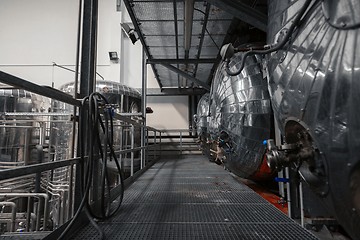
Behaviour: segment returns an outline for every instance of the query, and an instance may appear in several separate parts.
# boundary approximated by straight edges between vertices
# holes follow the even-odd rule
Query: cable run
[[[79,119],[79,142],[80,162],[79,166],[81,171],[80,181],[82,198],[79,207],[71,221],[58,239],[65,239],[67,233],[72,227],[83,210],[91,223],[98,231],[101,239],[104,239],[104,233],[96,222],[99,220],[104,220],[109,218],[115,214],[119,209],[123,200],[124,188],[124,175],[113,148],[113,116],[114,110],[105,97],[99,93],[96,92],[83,99]],[[117,204],[113,203],[110,192],[112,188],[112,184],[108,170],[108,161],[115,161],[115,163],[120,180],[119,184],[121,188],[120,194],[117,198]],[[100,203],[99,211],[95,211],[94,202]],[[94,179],[95,170],[99,172],[97,179]],[[100,165],[100,167],[95,166]],[[100,192],[96,195],[94,194]]]

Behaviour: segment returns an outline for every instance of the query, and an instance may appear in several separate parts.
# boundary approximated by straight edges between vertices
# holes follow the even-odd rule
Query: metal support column
[[[143,46],[142,70],[142,99],[141,106],[143,125],[144,127],[141,127],[141,148],[142,146],[141,152],[141,156],[140,167],[141,169],[146,166],[145,165],[145,161],[146,151],[145,146],[146,136],[145,125],[146,127],[146,116],[147,94],[147,73],[146,54]]]
[[[80,85],[80,92],[79,97],[82,98],[91,94],[94,90],[95,83],[96,61],[96,40],[97,24],[98,4],[98,0],[84,0],[83,9],[83,20],[82,33],[81,56]],[[80,190],[80,182],[81,171],[80,167],[76,167],[76,177],[75,194],[74,205],[76,210],[79,206],[81,201]],[[87,132],[87,126],[82,126],[86,134]],[[81,138],[80,134],[77,135]],[[98,169],[96,166],[94,169]]]

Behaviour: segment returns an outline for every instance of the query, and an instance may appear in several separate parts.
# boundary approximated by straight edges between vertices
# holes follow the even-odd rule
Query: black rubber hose
[[[313,0],[306,0],[306,1],[296,16],[288,31],[284,37],[283,40],[273,47],[265,50],[252,50],[245,52],[242,59],[240,63],[240,69],[235,72],[231,72],[229,65],[230,61],[230,59],[226,59],[225,62],[226,63],[225,68],[226,73],[231,76],[235,76],[241,73],[245,65],[246,58],[252,55],[258,54],[262,55],[271,53],[279,50],[285,46],[285,45],[290,39],[295,29],[299,24],[306,11],[310,5],[312,1]]]
[[[82,197],[79,207],[74,216],[58,239],[64,239],[67,233],[73,225],[85,206],[84,211],[90,222],[98,231],[102,240],[104,238],[104,234],[93,218],[96,218],[102,220],[107,219],[115,214],[120,207],[123,199],[124,189],[124,175],[113,148],[113,126],[112,109],[107,107],[108,103],[107,99],[99,93],[93,93],[88,97],[84,98],[83,102],[83,106],[79,115],[79,142],[80,162],[79,166],[81,170],[80,173],[80,189]],[[93,180],[94,162],[99,160],[94,154],[95,154],[93,146],[98,146],[99,155],[102,163],[102,170],[100,178],[101,179],[100,190],[101,216],[97,216],[92,210],[89,204],[88,199]],[[115,209],[111,212],[110,183],[109,175],[107,169],[107,160],[114,160],[120,177],[120,184],[121,190],[118,204]],[[88,156],[85,162],[85,148],[88,152]],[[101,112],[99,111],[102,107],[105,111]],[[88,129],[84,129],[84,125],[88,127]],[[102,136],[103,141],[100,140]]]

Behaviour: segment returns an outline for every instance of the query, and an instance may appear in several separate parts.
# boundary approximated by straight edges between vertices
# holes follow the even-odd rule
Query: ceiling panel
[[[145,46],[145,50],[149,60],[162,60],[159,62],[153,62],[152,67],[159,84],[162,88],[193,87],[208,89],[207,83],[211,76],[213,70],[219,61],[219,51],[229,33],[229,28],[234,20],[233,15],[209,3],[210,1],[203,1],[195,0],[194,6],[191,10],[193,11],[192,27],[191,32],[184,29],[184,23],[185,7],[184,0],[123,0],[126,6],[135,28],[141,41]],[[211,64],[186,64],[186,61],[197,62],[203,59],[214,59]],[[191,39],[191,46],[188,52],[184,50],[184,41],[187,37]],[[171,65],[172,67],[166,67],[166,60],[180,62]],[[173,67],[177,68],[175,73]],[[191,84],[196,81],[198,84]],[[184,87],[184,83],[189,85]]]

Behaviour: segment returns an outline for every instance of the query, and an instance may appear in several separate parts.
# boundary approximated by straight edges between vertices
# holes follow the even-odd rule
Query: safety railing
[[[47,142],[53,138],[52,134],[57,134],[58,129],[53,130],[60,125],[71,127],[71,121],[56,121],[55,125],[49,120],[38,122],[31,121],[32,126],[17,126],[17,124],[27,124],[31,122],[23,120],[13,121],[0,121],[0,130],[8,134],[2,136],[3,140],[6,136],[24,131],[23,137],[29,140],[31,135],[32,142],[27,141],[19,142],[10,146],[2,146],[0,156],[7,152],[8,156],[15,155],[14,162],[8,161],[0,161],[0,223],[4,223],[0,229],[0,233],[19,231],[23,232],[45,230],[53,230],[61,226],[73,216],[74,202],[75,177],[75,165],[79,162],[79,158],[68,158],[66,140],[70,141],[71,135],[61,141],[58,137],[56,143]],[[161,142],[156,140],[152,141],[156,135],[160,136],[160,131],[144,126],[139,122],[129,124],[119,115],[122,120],[118,120],[114,126],[116,155],[120,161],[121,167],[125,173],[125,178],[132,177],[138,171],[143,169],[151,162],[159,157],[158,146]],[[29,198],[30,193],[37,197],[40,193],[47,197],[42,200]],[[141,141],[141,131],[146,134],[145,141]],[[45,209],[38,208],[40,204],[46,205]],[[110,164],[109,168],[116,168]],[[59,144],[57,147],[51,144]],[[45,136],[40,136],[43,132]],[[30,137],[25,137],[26,133]]]
[[[76,190],[76,186],[79,182],[77,167],[81,160],[77,155],[77,137],[78,118],[70,113],[16,113],[6,112],[1,114],[0,127],[1,134],[0,142],[0,234],[13,232],[52,231],[61,227],[72,218],[80,198],[80,193]],[[140,114],[114,113],[114,139],[115,153],[120,161],[121,167],[128,179],[133,179],[135,175],[139,174],[160,157],[158,149],[161,142],[155,139],[161,134],[159,130],[145,126],[140,119],[135,117]],[[81,107],[81,101],[51,88],[46,88],[7,74],[0,71],[0,81],[8,84],[34,92],[77,107]],[[111,198],[115,199],[119,192],[118,174],[113,173],[112,182]],[[108,168],[115,167],[109,164]],[[12,145],[7,143],[17,143]]]
[[[196,132],[191,129],[161,129],[156,135],[151,132],[148,136],[150,137],[149,144],[155,144],[159,142],[162,143],[156,147],[153,151],[159,151],[163,155],[194,154],[201,153],[199,150],[199,146],[197,142],[197,136]]]

